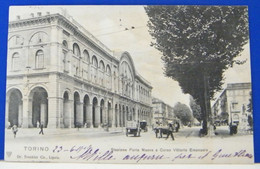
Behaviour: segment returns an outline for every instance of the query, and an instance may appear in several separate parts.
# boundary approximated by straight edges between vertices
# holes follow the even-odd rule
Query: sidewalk
[[[87,135],[96,134],[115,134],[124,133],[126,129],[122,128],[109,128],[109,131],[108,131],[104,128],[65,128],[55,128],[53,129],[45,128],[43,129],[44,135],[73,135],[77,133],[78,134],[89,134]],[[40,131],[40,128],[18,128],[18,134],[20,135],[27,136],[34,135],[38,135]],[[10,129],[5,129],[6,135],[13,135],[12,130]]]

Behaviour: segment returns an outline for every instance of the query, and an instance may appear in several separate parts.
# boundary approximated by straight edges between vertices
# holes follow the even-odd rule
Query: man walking
[[[169,123],[168,126],[168,128],[166,140],[168,139],[169,135],[171,135],[172,140],[174,140],[173,131],[173,127],[171,123]]]
[[[18,131],[18,129],[16,125],[15,124],[12,128],[13,134],[14,134],[14,138],[16,138],[16,135]]]
[[[41,122],[40,126],[40,130],[39,134],[40,134],[44,135],[43,130],[43,124]]]

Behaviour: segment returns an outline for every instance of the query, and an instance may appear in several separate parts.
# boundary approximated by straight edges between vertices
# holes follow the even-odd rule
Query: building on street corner
[[[42,124],[46,128],[74,128],[78,127],[97,128],[106,126],[111,127],[125,127],[127,121],[138,121],[145,120],[151,125],[152,111],[151,84],[138,73],[135,67],[130,53],[123,51],[113,51],[109,49],[98,40],[71,17],[67,17],[61,14],[40,13],[31,13],[30,18],[23,18],[17,15],[17,19],[9,22],[7,69],[6,112],[6,127],[15,125],[25,128],[33,128]]]
[[[227,86],[220,95],[215,101],[212,107],[212,111],[214,118],[215,123],[228,125],[233,122],[233,123],[237,123],[239,127],[239,129],[244,130],[245,130],[248,124],[248,119],[250,115],[252,118],[252,112],[248,110],[248,105],[250,104],[251,94],[251,83],[229,83],[231,84],[227,84]]]
[[[171,121],[172,122],[179,121],[175,115],[174,112],[174,108],[167,104],[161,100],[157,98],[153,97],[152,99],[153,113],[153,123],[156,124],[154,123],[158,122],[164,125],[168,125],[166,124]]]

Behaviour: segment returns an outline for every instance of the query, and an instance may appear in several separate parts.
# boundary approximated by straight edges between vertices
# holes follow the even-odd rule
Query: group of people
[[[17,125],[13,125],[11,128],[11,129],[13,133],[15,139],[18,131],[18,126]],[[44,134],[43,130],[44,126],[42,123],[37,122],[37,127],[41,129],[40,130],[39,134],[45,135]]]
[[[178,122],[172,123],[168,123],[167,126],[163,126],[161,123],[157,122],[156,123],[156,127],[155,125],[154,130],[156,135],[156,139],[157,138],[162,138],[162,135],[165,134],[166,134],[166,141],[169,137],[170,135],[172,139],[173,141],[174,139],[173,132],[176,131],[174,132],[178,132],[180,127],[180,124]],[[159,137],[158,136],[159,133]]]

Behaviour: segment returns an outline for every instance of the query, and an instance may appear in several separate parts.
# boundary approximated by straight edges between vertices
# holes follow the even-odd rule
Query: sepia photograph
[[[116,164],[246,164],[254,163],[253,120],[248,13],[248,6],[151,6],[53,6],[10,6],[9,11],[7,58],[5,126],[5,160],[24,162],[64,162]]]

